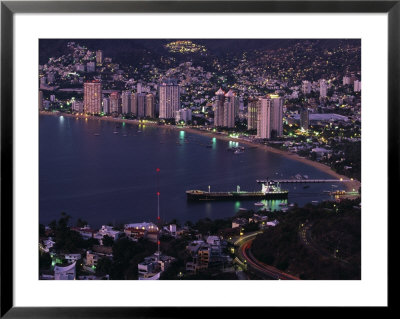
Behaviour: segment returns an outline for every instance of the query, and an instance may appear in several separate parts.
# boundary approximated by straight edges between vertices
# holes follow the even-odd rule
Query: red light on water
[[[160,220],[160,217],[158,215],[157,219]]]
[[[158,172],[161,170],[158,168],[155,170]]]
[[[160,192],[157,192],[158,197],[160,194]]]
[[[158,245],[160,245],[160,241],[158,241]]]

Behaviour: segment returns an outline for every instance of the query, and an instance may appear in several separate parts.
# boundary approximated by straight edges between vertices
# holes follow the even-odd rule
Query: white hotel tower
[[[257,125],[257,138],[269,139],[273,137],[279,137],[283,135],[283,99],[277,95],[267,95],[266,97],[260,98],[259,103]]]

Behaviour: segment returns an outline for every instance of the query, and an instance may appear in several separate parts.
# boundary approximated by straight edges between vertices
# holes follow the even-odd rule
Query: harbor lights
[[[208,187],[208,191],[210,194],[210,184]]]

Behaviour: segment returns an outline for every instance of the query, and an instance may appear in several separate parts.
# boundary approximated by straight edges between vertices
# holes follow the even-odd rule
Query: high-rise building
[[[131,101],[132,93],[129,91],[123,91],[121,95],[122,113],[123,114],[127,114],[131,113]]]
[[[150,93],[146,95],[146,106],[145,115],[146,117],[155,118],[155,99],[154,95]]]
[[[78,101],[74,99],[72,102],[72,110],[78,113],[82,113],[83,111],[83,103],[80,101]]]
[[[84,72],[85,70],[85,65],[83,64],[76,64],[75,66],[75,70],[78,72]]]
[[[177,111],[176,110],[175,121],[177,123],[181,122],[179,121],[184,121],[185,123],[188,121],[192,120],[192,114],[191,109],[187,108],[183,108],[185,109],[181,109]]]
[[[360,92],[361,90],[361,81],[357,80],[355,80],[354,83],[354,92]]]
[[[103,98],[103,113],[106,114],[110,114],[110,103],[109,98]]]
[[[282,136],[283,132],[283,99],[277,95],[268,95],[265,97],[260,99],[259,103],[257,125],[257,137],[269,139],[274,137],[278,137]]]
[[[146,105],[146,94],[144,93],[138,93],[136,94],[137,102],[137,117],[139,118],[143,118],[145,117]]]
[[[310,94],[311,92],[311,82],[310,82],[306,80],[305,80],[303,81],[302,82],[302,93],[305,94]]]
[[[101,105],[102,91],[101,84],[99,81],[95,80],[93,81],[84,83],[84,112],[87,113],[93,114],[97,114],[101,113]]]
[[[230,90],[225,94],[224,109],[224,115],[223,126],[231,128],[235,126],[235,95],[232,90]]]
[[[235,96],[234,99],[234,116],[235,118],[238,117],[239,113],[240,102],[240,98],[239,96]]]
[[[259,102],[258,116],[257,123],[257,137],[265,139],[265,138],[269,139],[271,137],[270,133],[271,133],[270,127],[271,119],[271,110],[270,112],[271,104],[271,100],[268,98],[261,98]]]
[[[300,127],[305,130],[308,130],[309,128],[309,111],[308,107],[302,107],[300,111]]]
[[[344,76],[343,79],[343,85],[350,85],[351,83],[351,78],[348,76]]]
[[[271,114],[271,137],[281,137],[283,134],[283,99],[278,95],[270,95],[271,103],[272,101]]]
[[[224,126],[224,105],[225,97],[225,93],[221,88],[215,93],[216,95],[213,107],[214,113],[214,126],[218,127],[219,126]]]
[[[137,93],[132,93],[131,96],[131,114],[135,116],[137,116],[138,112],[137,95]]]
[[[120,114],[122,110],[120,108],[120,102],[119,93],[117,92],[112,92],[109,99],[110,101],[110,113],[115,113]]]
[[[103,54],[102,50],[97,50],[96,53],[96,64],[98,65],[102,65],[103,63]]]
[[[170,118],[174,118],[176,112],[180,107],[180,97],[179,86],[176,81],[171,79],[167,79],[162,82],[159,87],[159,118],[167,119]]]
[[[325,98],[327,95],[327,84],[325,80],[323,79],[321,79],[320,82],[320,98]]]
[[[88,62],[86,65],[87,72],[95,72],[95,62]]]
[[[257,129],[257,121],[259,104],[259,100],[255,98],[248,100],[247,115],[247,129],[250,130]]]
[[[38,104],[39,110],[43,109],[43,91],[39,90]]]

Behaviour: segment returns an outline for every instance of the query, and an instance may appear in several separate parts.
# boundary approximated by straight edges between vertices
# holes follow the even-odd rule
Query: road
[[[256,232],[238,239],[235,243],[235,245],[239,246],[236,253],[238,259],[238,263],[245,267],[247,270],[251,270],[256,273],[259,277],[267,279],[286,280],[299,280],[299,278],[283,272],[276,268],[272,266],[266,264],[256,259],[253,255],[251,251],[251,245],[253,241],[257,234],[262,232]]]

